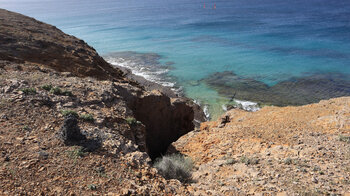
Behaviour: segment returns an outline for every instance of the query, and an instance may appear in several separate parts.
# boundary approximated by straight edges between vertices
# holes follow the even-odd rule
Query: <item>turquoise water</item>
[[[277,0],[191,0],[165,1],[147,0],[140,1],[132,0],[76,0],[70,1],[40,0],[0,0],[0,7],[34,17],[39,20],[55,25],[66,33],[75,35],[94,47],[102,55],[106,55],[112,52],[133,51],[144,53],[156,53],[162,57],[153,63],[160,65],[171,64],[171,68],[167,69],[167,74],[177,88],[181,87],[186,96],[199,100],[202,104],[210,105],[209,111],[214,114],[220,113],[222,104],[228,101],[228,95],[219,94],[217,90],[202,80],[216,72],[232,71],[239,76],[253,79],[271,86],[294,77],[305,77],[311,74],[342,73],[342,79],[349,79],[350,71],[350,1],[338,0],[331,1],[321,0],[297,0],[293,1]],[[347,94],[350,86],[345,86]]]

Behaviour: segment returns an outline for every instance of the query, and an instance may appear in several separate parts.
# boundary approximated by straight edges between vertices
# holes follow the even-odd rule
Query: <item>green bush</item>
[[[69,157],[73,159],[75,159],[83,157],[87,154],[85,151],[86,150],[82,147],[77,147],[79,148],[76,148],[70,151],[65,151],[67,152]]]
[[[126,117],[126,122],[130,125],[140,124],[140,122],[136,120],[136,119],[132,117],[128,117],[127,119]]]
[[[82,116],[81,114],[79,118],[85,121],[94,122],[94,119],[92,114],[82,114]]]
[[[72,92],[67,90],[62,91],[59,87],[56,87],[52,88],[52,86],[50,92],[56,95],[72,96],[73,96]]]
[[[72,110],[63,110],[62,113],[63,117],[64,116],[72,115],[77,117],[78,119],[79,115],[77,114],[78,113]]]
[[[21,91],[25,94],[27,95],[32,94],[36,94],[37,93],[35,88],[26,88],[19,90]]]
[[[89,186],[88,184],[88,189],[92,190],[96,190],[97,188],[98,187],[94,184],[90,184]]]
[[[43,85],[41,88],[47,91],[49,91],[53,88],[52,85]]]
[[[192,172],[193,164],[190,158],[186,158],[183,156],[179,154],[175,154],[171,155],[167,155],[157,159],[155,163],[154,162],[154,166],[164,178],[169,179],[177,179],[182,182],[190,182],[192,178]]]
[[[61,95],[68,96],[73,96],[72,92],[67,90],[64,90]]]
[[[247,165],[254,165],[259,164],[259,160],[255,158],[249,158],[245,156],[242,156],[240,160],[241,160],[241,163],[243,163]]]
[[[52,93],[56,95],[61,95],[62,94],[62,90],[58,87],[53,87],[55,88],[51,88],[50,93]]]
[[[347,136],[339,135],[339,141],[350,143],[350,136]]]

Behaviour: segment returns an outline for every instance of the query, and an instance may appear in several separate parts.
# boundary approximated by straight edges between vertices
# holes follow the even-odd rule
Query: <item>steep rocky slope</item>
[[[58,71],[68,71],[77,76],[92,76],[101,79],[117,79],[122,78],[122,71],[115,69],[102,58],[97,53],[93,48],[89,46],[83,41],[64,33],[55,27],[41,22],[29,17],[24,17],[23,15],[0,9],[0,59],[21,62],[31,62],[45,65],[53,68]]]
[[[81,40],[65,34],[54,27],[19,14],[0,9],[0,162],[0,195],[28,194],[32,195],[45,194],[57,194],[61,195],[74,194],[82,195],[89,194],[131,194],[186,193],[185,189],[179,181],[164,180],[150,165],[151,158],[155,158],[166,152],[168,146],[180,136],[194,129],[194,114],[191,101],[179,97],[170,98],[159,91],[147,91],[138,83],[124,77],[122,72],[104,61],[93,49]]]
[[[297,107],[265,107],[257,112],[247,112],[239,109],[229,110],[219,121],[202,123],[201,130],[190,133],[180,138],[174,145],[181,153],[188,155],[196,162],[197,170],[193,173],[195,181],[192,185],[193,190],[199,194],[226,195],[266,194],[297,195],[321,195],[350,193],[350,97],[343,97],[324,101],[314,104]]]

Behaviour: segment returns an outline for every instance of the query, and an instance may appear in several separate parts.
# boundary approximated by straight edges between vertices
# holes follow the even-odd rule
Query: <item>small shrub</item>
[[[136,120],[136,119],[132,117],[128,117],[127,119],[126,117],[126,122],[130,125],[140,124],[140,122]]]
[[[96,190],[97,188],[98,187],[94,184],[90,184],[89,186],[88,184],[88,189],[92,190]]]
[[[53,87],[55,88],[51,88],[50,93],[52,93],[56,95],[61,95],[62,94],[62,90],[58,87]]]
[[[293,163],[293,160],[290,158],[286,158],[284,161],[285,164],[289,165]]]
[[[78,158],[83,157],[87,154],[86,153],[83,147],[78,147],[80,148],[75,148],[75,149],[71,151],[66,151],[68,152],[68,156],[73,159],[77,159]]]
[[[47,91],[49,91],[53,88],[52,85],[43,85],[41,88]]]
[[[94,122],[94,119],[92,114],[82,114],[82,116],[81,114],[79,118],[83,120],[83,121]]]
[[[30,129],[28,125],[24,125],[26,126],[23,126],[23,130],[27,131],[31,130]]]
[[[190,158],[186,158],[183,156],[178,154],[175,154],[171,155],[167,155],[157,159],[154,165],[163,177],[167,179],[177,179],[182,182],[190,182],[192,177],[192,172],[193,164]]]
[[[27,95],[32,94],[36,94],[37,93],[35,88],[26,88],[19,90],[21,91],[25,94]]]
[[[95,170],[99,177],[107,177],[106,172],[104,167],[98,167],[96,168],[95,169]]]
[[[255,165],[259,163],[259,160],[255,158],[249,158],[245,156],[242,156],[240,160],[241,160],[241,162],[247,165]]]
[[[314,172],[321,171],[321,168],[319,166],[315,166],[313,169]]]
[[[80,116],[77,114],[78,113],[72,110],[63,110],[62,113],[63,116],[67,116],[72,115],[78,118]]]
[[[225,163],[227,165],[231,165],[236,163],[238,162],[234,159],[227,159]]]
[[[339,135],[339,141],[350,143],[350,136],[347,136]]]
[[[61,95],[68,96],[73,96],[72,92],[67,90],[64,90]]]
[[[62,91],[59,87],[56,87],[52,88],[51,86],[50,92],[56,95],[71,96],[73,96],[72,92],[67,90]]]

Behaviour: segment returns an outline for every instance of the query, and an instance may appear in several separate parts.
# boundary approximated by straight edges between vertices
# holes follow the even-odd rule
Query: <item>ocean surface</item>
[[[135,74],[142,75],[148,79],[169,86],[202,104],[214,119],[235,99],[271,105],[297,105],[315,102],[325,98],[350,95],[350,1],[344,0],[229,0],[73,0],[0,0],[0,7],[27,15],[56,26],[65,32],[84,40],[94,48],[111,63],[131,68]]]

